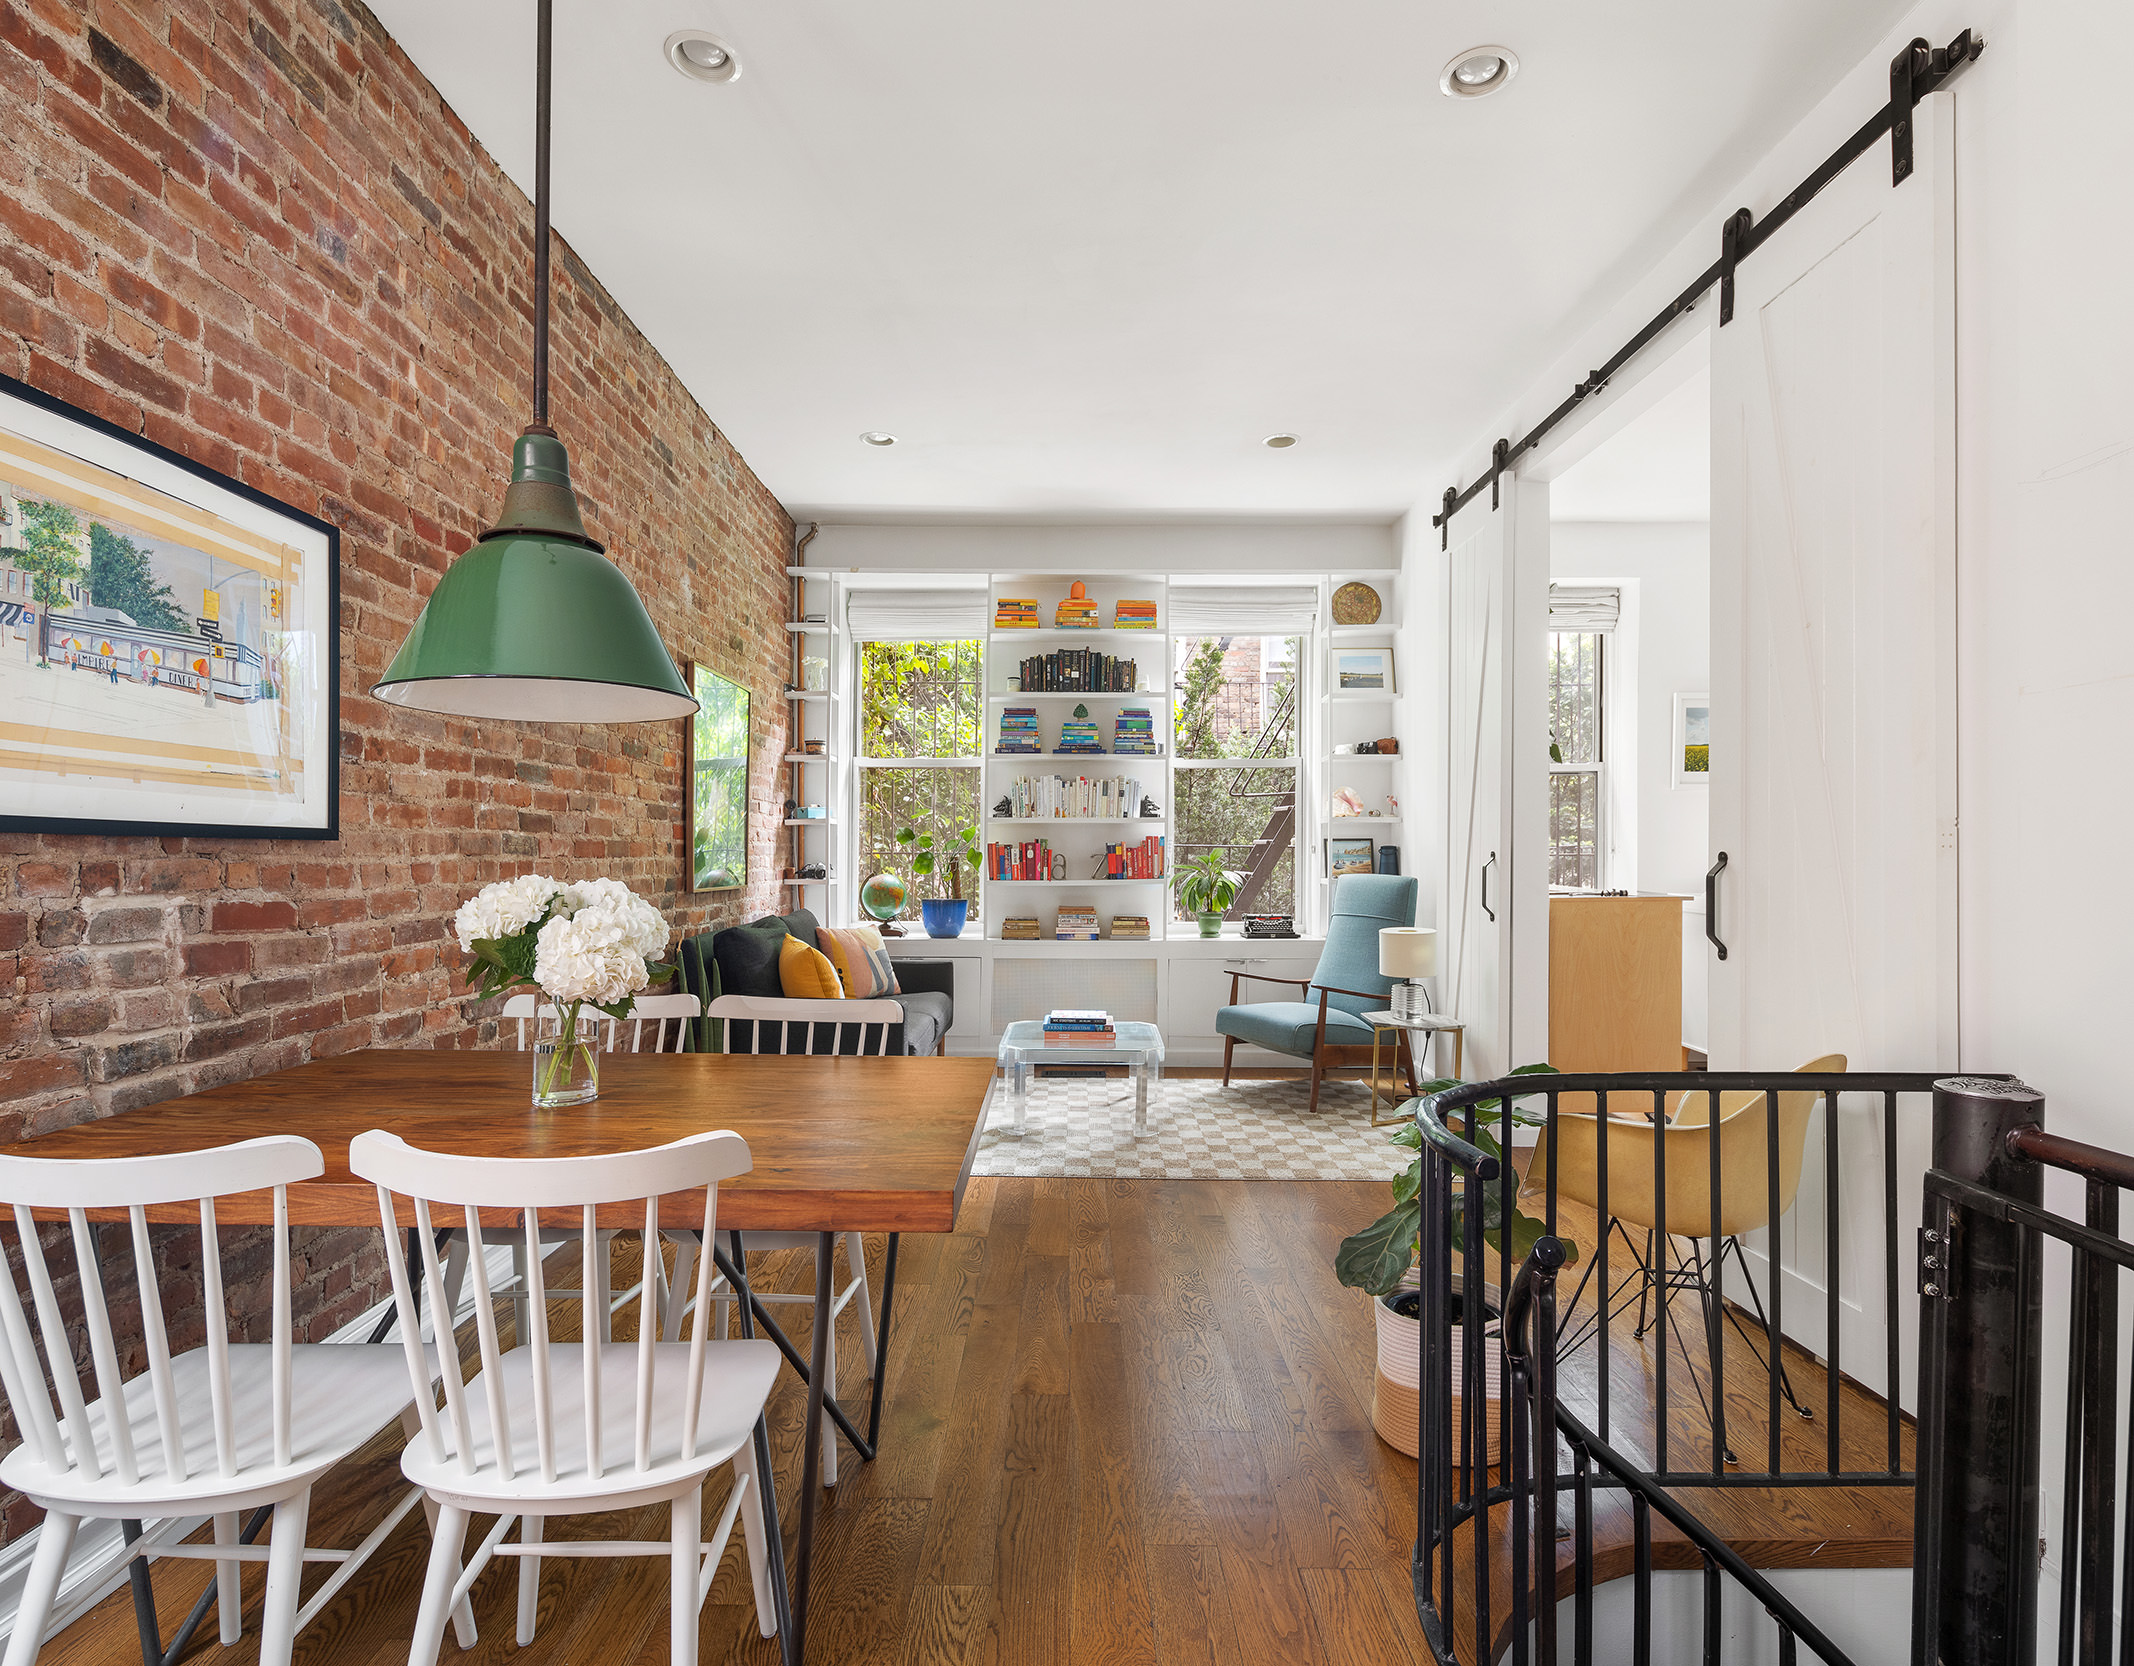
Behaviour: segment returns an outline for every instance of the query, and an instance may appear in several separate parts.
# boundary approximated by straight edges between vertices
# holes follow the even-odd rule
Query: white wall
[[[1624,620],[1613,646],[1633,671],[1624,677],[1620,665],[1609,694],[1617,786],[1611,887],[1701,895],[1708,825],[1708,788],[1675,785],[1672,766],[1672,695],[1710,690],[1709,527],[1702,523],[1558,522],[1551,525],[1551,580],[1568,583],[1618,583],[1624,588]]]
[[[823,524],[808,553],[809,563],[859,572],[1055,571],[1318,575],[1333,571],[1390,569],[1399,565],[1397,530],[1392,523],[1264,518],[1253,520],[1151,522],[1138,524],[1041,524],[973,521],[902,523]]]

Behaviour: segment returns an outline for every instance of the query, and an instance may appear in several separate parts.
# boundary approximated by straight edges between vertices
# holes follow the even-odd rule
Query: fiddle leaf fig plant
[[[1181,865],[1173,885],[1181,908],[1188,913],[1221,915],[1229,910],[1244,882],[1243,874],[1222,867],[1225,850],[1217,848]]]
[[[967,860],[975,876],[983,871],[984,851],[978,841],[979,831],[975,825],[938,837],[932,832],[919,832],[908,825],[895,835],[896,843],[917,850],[911,866],[916,877],[929,878],[945,863],[948,895],[951,899],[962,899],[961,864]]]
[[[1376,1221],[1341,1242],[1334,1262],[1339,1282],[1378,1297],[1395,1292],[1418,1256],[1421,1225],[1421,1132],[1412,1121],[1391,1135],[1388,1142],[1417,1153],[1414,1161],[1392,1181],[1394,1207]],[[1491,1249],[1504,1249],[1508,1228],[1510,1254],[1515,1264],[1523,1261],[1546,1230],[1545,1223],[1521,1211],[1515,1192],[1507,1222],[1501,1188],[1493,1183],[1483,1187],[1482,1239]],[[1478,1103],[1463,1114],[1462,1138],[1502,1163],[1506,1157],[1495,1135],[1483,1125],[1485,1118],[1501,1132],[1505,1120],[1506,1100],[1499,1098]],[[1454,1187],[1450,1211],[1453,1249],[1466,1253],[1468,1242],[1464,1187]],[[1546,1115],[1525,1109],[1522,1101],[1513,1098],[1508,1107],[1508,1121],[1515,1126],[1545,1127]],[[1419,1098],[1462,1085],[1455,1079],[1439,1079],[1420,1085]],[[1510,1073],[1515,1076],[1557,1073],[1552,1065],[1541,1063],[1522,1066]],[[1577,1259],[1576,1243],[1559,1233],[1569,1263]]]

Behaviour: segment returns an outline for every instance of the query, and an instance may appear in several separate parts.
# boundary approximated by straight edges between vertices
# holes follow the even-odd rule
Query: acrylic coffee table
[[[1006,1072],[1011,1089],[1016,1133],[1024,1132],[1030,1071],[1040,1064],[1127,1065],[1135,1080],[1135,1132],[1145,1132],[1150,1085],[1159,1080],[1165,1045],[1155,1024],[1125,1021],[1114,1024],[1115,1041],[1091,1045],[1048,1044],[1040,1019],[1011,1022],[1002,1035],[998,1055],[999,1067]]]

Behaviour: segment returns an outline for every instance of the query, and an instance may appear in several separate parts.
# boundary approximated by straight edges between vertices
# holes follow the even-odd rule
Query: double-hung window
[[[1605,887],[1608,853],[1606,820],[1608,751],[1607,740],[1608,645],[1620,612],[1620,593],[1615,588],[1552,586],[1550,602],[1549,713],[1551,749],[1549,815],[1550,885],[1593,891]]]
[[[1175,637],[1173,691],[1176,723],[1174,868],[1220,848],[1222,867],[1244,875],[1244,884],[1226,918],[1236,919],[1247,913],[1297,913],[1296,865],[1301,639],[1297,636],[1204,634]]]
[[[917,918],[921,898],[949,894],[950,878],[945,853],[932,877],[920,879],[912,871],[916,847],[898,844],[896,834],[905,828],[933,835],[936,854],[958,849],[960,832],[980,825],[981,723],[984,707],[980,639],[972,637],[937,640],[858,640],[857,856],[860,876],[887,871],[905,880],[909,895],[905,918]],[[956,876],[973,922],[979,920],[980,875],[962,867]]]

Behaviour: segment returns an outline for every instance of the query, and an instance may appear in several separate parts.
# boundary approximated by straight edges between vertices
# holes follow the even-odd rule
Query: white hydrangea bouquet
[[[536,1029],[534,1103],[544,1105],[582,1103],[597,1096],[597,1051],[591,1038],[580,1034],[580,1014],[586,1005],[619,1021],[631,1015],[636,994],[674,974],[674,966],[657,960],[671,938],[662,913],[619,881],[601,878],[570,885],[537,873],[487,885],[458,909],[454,923],[461,949],[469,958],[465,983],[482,998],[526,987],[545,995]]]

